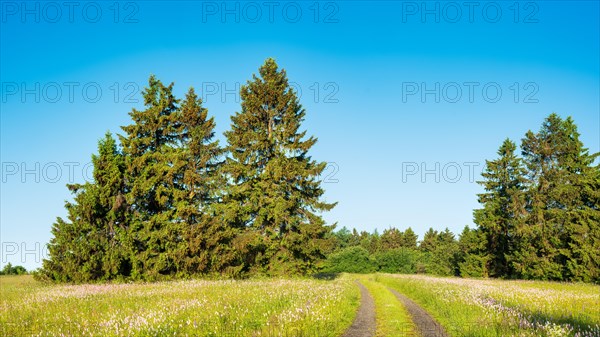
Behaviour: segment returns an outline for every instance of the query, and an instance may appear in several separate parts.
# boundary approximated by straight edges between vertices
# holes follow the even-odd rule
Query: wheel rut
[[[422,337],[449,337],[449,336],[442,326],[426,311],[412,300],[405,296],[390,288],[387,288],[393,293],[397,299],[403,303],[410,315],[418,331]]]
[[[373,298],[367,289],[359,282],[355,281],[360,290],[361,296],[360,305],[354,321],[350,327],[345,332],[341,337],[371,337],[375,336],[376,325],[375,304]]]

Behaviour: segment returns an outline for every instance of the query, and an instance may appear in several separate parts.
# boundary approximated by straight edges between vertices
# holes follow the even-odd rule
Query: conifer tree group
[[[539,132],[527,132],[521,143],[521,157],[517,157],[515,144],[507,138],[498,151],[499,158],[488,162],[481,183],[486,191],[478,196],[483,208],[474,211],[474,218],[485,244],[484,248],[472,253],[485,263],[481,264],[484,274],[495,277],[554,280],[594,281],[600,283],[600,166],[593,163],[599,154],[590,154],[581,141],[574,121],[569,117],[563,120],[556,114],[551,114],[544,122]]]
[[[271,59],[267,59],[256,75],[241,88],[241,110],[231,117],[231,128],[223,134],[227,142],[223,147],[215,138],[215,122],[191,87],[182,100],[174,96],[172,84],[166,85],[152,75],[143,94],[144,110],[133,109],[129,114],[133,123],[123,127],[118,143],[109,132],[98,142],[98,153],[92,156],[93,182],[67,185],[74,195],[73,201],[65,203],[69,218],[55,220],[48,249],[49,255],[36,277],[57,282],[84,282],[114,280],[150,280],[216,274],[229,277],[243,277],[251,275],[300,275],[320,271],[429,273],[441,275],[600,282],[600,165],[594,163],[600,154],[590,154],[581,141],[574,121],[551,113],[537,133],[527,132],[521,143],[521,155],[517,155],[517,145],[508,138],[502,143],[494,160],[487,161],[480,183],[485,191],[477,196],[482,208],[474,211],[475,229],[466,227],[457,239],[452,232],[429,229],[420,242],[410,227],[403,232],[395,228],[386,229],[383,234],[352,231],[343,228],[337,232],[321,218],[321,213],[332,209],[336,204],[324,202],[320,177],[327,164],[312,159],[308,152],[318,140],[300,128],[306,114],[284,71]]]
[[[487,162],[480,183],[485,191],[477,196],[482,207],[474,211],[475,228],[465,227],[458,237],[447,229],[440,231],[429,228],[419,242],[410,227],[403,232],[393,227],[384,230],[383,234],[351,231],[344,228],[332,234],[334,243],[324,270],[335,272],[360,272],[425,273],[443,276],[488,277],[511,279],[530,279],[591,282],[600,283],[600,165],[594,163],[600,154],[592,154],[584,147],[572,117],[564,119],[552,113],[543,123],[538,133],[528,131],[521,143],[521,156],[517,152],[517,145],[507,138],[497,151],[498,158]]]
[[[320,185],[320,175],[327,163],[314,161],[307,153],[317,140],[300,129],[305,113],[296,94],[290,87],[285,70],[279,69],[274,59],[267,59],[257,75],[241,88],[241,110],[232,117],[231,130],[225,133],[228,144],[222,147],[215,138],[215,122],[191,87],[182,101],[174,96],[172,84],[166,85],[152,75],[143,93],[144,110],[133,109],[130,113],[132,124],[122,127],[124,134],[119,135],[119,144],[109,132],[99,143],[97,155],[93,155],[94,182],[67,186],[74,194],[74,201],[66,203],[68,220],[58,218],[52,229],[53,237],[48,245],[49,256],[37,276],[60,282],[84,282],[116,279],[151,280],[217,273],[233,277],[255,274],[275,275],[284,274],[305,274],[316,270],[316,262],[323,259],[328,235],[332,229],[321,217],[321,212],[329,210],[335,205],[321,200],[324,192]]]

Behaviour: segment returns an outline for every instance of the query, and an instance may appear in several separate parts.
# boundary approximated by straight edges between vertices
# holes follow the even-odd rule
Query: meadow
[[[2,300],[0,304],[0,323],[3,328],[3,336],[265,336],[339,336],[350,325],[359,302],[360,294],[349,277],[342,277],[332,281],[309,279],[261,279],[237,281],[223,280],[218,281],[196,280],[131,284],[48,285],[38,283],[29,276],[0,277]]]
[[[600,286],[591,284],[512,280],[487,280],[436,277],[416,275],[400,275],[378,274],[375,279],[409,297],[426,310],[441,323],[450,335],[467,337],[492,336],[563,336],[586,337],[600,336]]]
[[[150,283],[135,283],[56,285],[37,282],[30,276],[0,276],[0,331],[3,336],[341,336],[352,323],[360,303],[360,294],[355,280],[364,285],[374,299],[376,316],[376,336],[419,336],[418,331],[405,307],[390,293],[391,288],[413,300],[438,321],[451,336],[570,336],[577,337],[600,336],[600,286],[592,284],[448,278],[417,275],[377,274],[342,274],[332,279],[297,278],[233,280],[204,280],[196,279]]]

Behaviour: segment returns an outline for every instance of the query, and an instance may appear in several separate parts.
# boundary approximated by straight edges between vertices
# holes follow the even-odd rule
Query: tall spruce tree
[[[185,271],[190,274],[212,272],[222,272],[230,265],[235,257],[230,244],[235,234],[220,220],[217,204],[220,200],[223,187],[226,183],[219,171],[223,152],[214,136],[215,121],[213,117],[208,118],[208,110],[202,107],[202,102],[195,93],[194,89],[190,88],[180,108],[175,115],[179,123],[178,138],[180,149],[175,166],[181,168],[175,181],[179,184],[175,190],[175,195],[176,221],[185,224],[183,231],[187,249],[178,259]]]
[[[523,267],[523,277],[559,280],[566,279],[587,280],[598,279],[598,252],[600,248],[598,194],[599,181],[598,166],[593,166],[594,160],[599,154],[590,155],[580,140],[576,125],[570,117],[563,121],[557,114],[552,114],[544,120],[539,133],[528,132],[522,142],[522,153],[529,172],[528,177],[528,207],[529,215],[527,221],[531,245],[522,247],[520,262]]]
[[[128,254],[130,247],[128,246],[129,210],[125,196],[128,190],[125,178],[125,159],[111,134],[107,133],[104,139],[100,141],[98,150],[99,154],[91,157],[94,168],[94,187],[97,192],[96,206],[102,210],[98,216],[104,224],[100,227],[105,233],[102,237],[101,244],[106,248],[103,261],[104,278],[109,279],[127,277],[131,270],[131,262]]]
[[[123,196],[125,189],[123,176],[124,170],[123,158],[111,134],[107,133],[104,139],[99,141],[98,154],[92,156],[94,181],[83,184],[71,184],[67,187],[75,194],[73,202],[65,202],[69,221],[58,218],[52,229],[53,236],[48,246],[49,258],[44,260],[40,276],[59,282],[82,282],[114,278],[129,272],[129,262],[121,241],[126,231],[127,207]]]
[[[579,138],[580,135],[572,118],[568,117],[562,123],[566,140],[564,144],[565,148],[559,160],[559,164],[562,169],[561,187],[552,191],[552,197],[561,200],[561,207],[559,212],[564,212],[560,221],[564,221],[565,239],[560,253],[565,261],[563,268],[563,278],[569,280],[600,283],[600,165],[593,165],[600,153],[590,154],[589,149],[585,148]]]
[[[497,277],[506,277],[513,274],[511,263],[515,248],[517,231],[523,230],[522,224],[526,213],[524,193],[525,171],[519,157],[515,154],[516,146],[511,140],[506,139],[498,150],[499,158],[491,161],[486,161],[486,168],[482,175],[485,180],[478,182],[485,188],[485,193],[479,194],[478,199],[484,208],[474,211],[474,221],[479,227],[487,244],[488,262],[487,270],[490,276]]]
[[[129,113],[134,123],[122,128],[126,135],[120,137],[127,164],[127,178],[130,188],[127,198],[132,210],[129,238],[131,242],[132,278],[156,279],[164,275],[170,275],[181,272],[180,258],[185,255],[187,248],[184,238],[185,224],[177,220],[175,214],[176,190],[182,185],[178,157],[180,152],[177,147],[180,137],[181,122],[177,119],[178,101],[173,94],[173,83],[167,86],[151,75],[148,86],[143,92],[145,110],[141,111],[134,109]]]
[[[229,156],[224,166],[224,170],[232,183],[226,196],[224,217],[239,233],[234,244],[239,253],[239,271],[265,272],[270,274],[289,273],[303,273],[314,270],[314,261],[323,257],[323,246],[326,234],[331,231],[318,212],[330,210],[335,204],[327,203],[320,200],[324,192],[318,178],[326,167],[326,163],[313,161],[307,153],[317,140],[313,137],[305,138],[307,131],[299,131],[306,112],[300,104],[295,92],[290,87],[285,70],[279,70],[274,59],[267,59],[259,70],[259,74],[241,88],[241,111],[231,117],[232,123],[231,130],[226,132]]]

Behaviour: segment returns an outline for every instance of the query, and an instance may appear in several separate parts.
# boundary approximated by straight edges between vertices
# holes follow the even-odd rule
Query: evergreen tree
[[[484,207],[474,211],[474,221],[479,227],[487,244],[487,252],[489,257],[487,269],[492,277],[504,277],[513,274],[512,268],[510,264],[515,247],[515,236],[517,231],[522,229],[521,225],[525,216],[524,179],[525,172],[520,159],[515,155],[516,145],[507,138],[498,150],[499,159],[486,162],[486,170],[481,174],[486,180],[477,182],[484,186],[485,192],[478,195],[479,201]]]
[[[163,275],[172,275],[182,270],[178,260],[187,250],[184,238],[185,224],[176,218],[176,189],[181,188],[181,168],[178,160],[181,152],[177,147],[180,137],[181,122],[177,119],[178,101],[172,93],[173,83],[166,87],[152,75],[149,80],[149,86],[143,91],[144,103],[147,110],[139,111],[134,108],[130,114],[134,124],[121,127],[126,134],[120,138],[127,161],[127,177],[130,188],[127,198],[133,212],[131,220],[129,237],[131,241],[132,277],[137,278],[156,279]]]
[[[102,246],[107,250],[103,260],[104,278],[111,279],[129,275],[131,268],[131,262],[129,258],[128,233],[128,220],[129,210],[125,196],[127,189],[125,178],[125,158],[118,148],[117,144],[111,134],[107,133],[104,138],[99,144],[99,154],[92,157],[92,161],[94,168],[94,188],[97,192],[96,206],[102,211],[97,216],[100,222],[99,230],[105,232],[100,237]]]
[[[423,252],[430,252],[434,251],[436,245],[437,239],[439,232],[430,227],[428,231],[424,234],[423,240],[420,242],[419,246],[419,250]]]
[[[381,238],[376,228],[372,233],[370,233],[366,231],[361,232],[361,240],[360,245],[364,248],[371,254],[373,254],[381,250]]]
[[[431,267],[430,273],[445,276],[450,276],[459,275],[456,266],[456,257],[458,253],[458,243],[454,234],[446,227],[445,230],[440,232],[437,239],[437,243],[435,249],[432,254]]]
[[[381,249],[384,251],[401,247],[403,242],[403,233],[396,228],[392,227],[384,230],[380,238],[381,244]]]
[[[53,237],[48,245],[49,259],[43,261],[41,277],[62,282],[81,282],[113,278],[123,274],[127,274],[129,270],[129,262],[121,241],[125,234],[127,209],[123,195],[125,191],[123,175],[124,168],[123,159],[112,136],[108,132],[104,139],[100,140],[98,148],[99,154],[92,156],[94,182],[66,185],[75,194],[73,202],[66,202],[65,206],[68,212],[68,221],[58,218],[52,229]]]
[[[224,165],[224,171],[232,182],[225,199],[224,217],[232,227],[239,231],[234,244],[239,253],[239,266],[242,271],[251,270],[270,273],[303,273],[314,269],[314,261],[323,258],[323,248],[324,238],[330,230],[318,212],[330,210],[334,205],[320,200],[324,192],[320,185],[319,176],[326,167],[326,163],[313,161],[307,152],[318,140],[313,137],[305,138],[306,131],[299,131],[305,112],[299,102],[295,92],[290,88],[285,70],[280,70],[273,59],[267,59],[257,75],[241,89],[241,111],[232,116],[231,130],[226,132],[229,156]]]
[[[488,277],[488,262],[489,258],[488,253],[488,246],[486,237],[481,230],[471,229],[466,225],[459,237],[458,248],[458,252],[456,262],[460,276],[465,277]]]
[[[551,114],[544,122],[540,131],[536,135],[529,131],[523,141],[523,155],[530,171],[529,179],[530,193],[530,215],[529,224],[538,230],[534,238],[539,243],[536,247],[541,253],[542,259],[534,259],[536,263],[531,269],[533,275],[541,278],[556,279],[569,278],[588,280],[598,278],[598,240],[599,236],[598,179],[598,166],[594,167],[593,163],[598,154],[590,155],[580,140],[576,125],[570,117],[563,121],[557,114]]]
[[[457,253],[458,246],[454,234],[447,228],[443,231],[439,232],[430,228],[425,234],[423,239],[419,245],[419,250],[421,253],[421,263],[417,265],[417,272],[424,272],[438,275],[447,276],[455,274],[455,256]]]
[[[335,246],[336,244],[335,250],[337,250],[345,248],[349,246],[350,246],[352,236],[352,232],[346,227],[345,226],[338,230],[339,231],[332,232],[332,235],[335,239]]]
[[[348,246],[351,247],[360,245],[360,233],[355,229],[357,228],[353,228],[351,236],[349,239],[349,241]]]
[[[175,193],[175,220],[185,225],[182,229],[187,250],[179,252],[178,261],[181,269],[190,274],[212,272],[220,272],[227,268],[233,258],[231,248],[229,244],[233,237],[233,233],[225,227],[220,219],[217,204],[220,200],[222,189],[226,182],[219,171],[220,161],[223,151],[214,137],[215,122],[213,117],[208,118],[208,110],[202,107],[202,102],[195,93],[194,89],[190,88],[179,110],[174,114],[179,127],[178,133],[179,148],[177,160],[174,166],[180,168],[177,173]]]
[[[522,244],[517,264],[521,267],[521,276],[527,278],[552,279],[552,280],[575,279],[589,280],[598,277],[597,253],[598,249],[598,167],[593,167],[593,162],[597,155],[590,155],[579,139],[576,125],[570,117],[563,121],[557,114],[551,114],[544,122],[538,133],[528,132],[522,142],[522,153],[528,169],[528,210],[526,244]]]
[[[409,227],[402,233],[401,240],[401,247],[409,248],[412,249],[416,250],[417,248],[417,241],[418,237],[414,232],[411,227]]]
[[[600,283],[600,165],[593,165],[600,153],[590,154],[579,139],[577,127],[570,116],[562,122],[565,138],[563,145],[565,148],[558,160],[562,172],[561,187],[552,191],[552,197],[559,200],[561,205],[555,217],[564,223],[565,239],[560,253],[566,262],[563,268],[563,277],[568,280]]]

